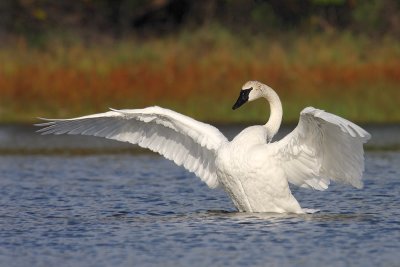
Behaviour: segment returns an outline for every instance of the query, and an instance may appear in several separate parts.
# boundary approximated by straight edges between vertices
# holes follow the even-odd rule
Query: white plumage
[[[193,172],[211,188],[222,187],[228,194],[239,211],[256,212],[281,212],[303,213],[307,211],[301,207],[291,193],[288,182],[301,187],[322,190],[327,188],[331,180],[361,188],[363,184],[361,179],[364,168],[363,144],[371,137],[366,131],[353,123],[335,115],[310,107],[305,108],[301,113],[298,126],[289,134],[280,141],[270,142],[279,129],[282,119],[282,107],[278,96],[269,86],[256,81],[249,81],[243,87],[234,109],[249,101],[263,97],[269,101],[271,109],[270,118],[266,125],[252,126],[245,129],[229,142],[219,130],[212,126],[170,110],[157,107],[149,107],[144,109],[122,110],[113,110],[103,113],[70,119],[52,120],[36,125],[45,127],[38,131],[47,134],[77,134],[98,136],[139,145],[158,153]]]

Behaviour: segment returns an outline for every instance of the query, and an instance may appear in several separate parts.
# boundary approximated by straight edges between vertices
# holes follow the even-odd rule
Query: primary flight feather
[[[301,112],[298,126],[289,134],[280,141],[270,142],[279,129],[282,119],[282,107],[279,97],[272,88],[257,81],[249,81],[242,88],[240,95],[232,109],[236,109],[247,102],[263,97],[269,102],[271,111],[269,121],[264,125],[252,126],[245,129],[230,142],[217,128],[173,111],[155,106],[142,109],[118,110],[70,119],[46,120],[47,122],[36,125],[44,127],[38,131],[44,134],[77,134],[98,136],[139,145],[158,153],[194,173],[211,188],[221,187],[226,191],[239,211],[254,212],[278,212],[305,213],[307,209],[302,209],[291,193],[288,182],[301,187],[322,190],[327,188],[331,180],[351,185],[358,188],[362,187],[362,173],[364,169],[363,145],[370,137],[369,133],[353,123],[340,117],[308,106]]]

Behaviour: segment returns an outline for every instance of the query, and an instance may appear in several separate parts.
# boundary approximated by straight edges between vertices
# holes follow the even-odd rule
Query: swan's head
[[[233,106],[232,109],[234,110],[238,108],[247,102],[255,100],[263,96],[262,91],[262,89],[265,85],[257,81],[249,81],[244,84],[242,88],[239,96],[236,102]]]

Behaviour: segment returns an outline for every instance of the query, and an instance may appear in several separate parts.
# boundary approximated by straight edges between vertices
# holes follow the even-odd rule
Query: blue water
[[[123,149],[116,151],[113,143],[104,143],[109,150],[96,150],[103,141],[96,140],[91,144],[85,142],[74,147],[96,148],[92,150],[73,149],[71,143],[88,139],[77,139],[59,136],[60,143],[49,145],[58,148],[39,150],[40,144],[46,143],[43,138],[10,128],[0,128],[0,149],[4,150],[0,157],[0,266],[279,266],[400,266],[400,151],[370,151],[366,153],[365,187],[361,190],[334,184],[325,192],[291,188],[302,207],[320,209],[320,213],[308,215],[247,214],[235,212],[234,207],[223,191],[209,189],[192,174],[157,155],[138,151],[130,153]],[[17,147],[15,151],[9,150],[11,140],[23,140],[30,146]],[[63,141],[68,149],[59,151]],[[10,129],[16,130],[10,135]]]

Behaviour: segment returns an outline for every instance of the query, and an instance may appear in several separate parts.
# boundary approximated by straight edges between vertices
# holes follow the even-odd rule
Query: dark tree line
[[[51,31],[66,30],[81,32],[107,33],[117,38],[133,34],[166,34],[184,29],[191,29],[213,23],[217,23],[233,30],[264,31],[298,30],[305,31],[325,31],[331,29],[356,31],[371,34],[391,34],[395,36],[400,36],[400,0],[394,0],[283,0],[146,0],[50,0],[0,0],[0,34],[12,34],[33,35]]]

